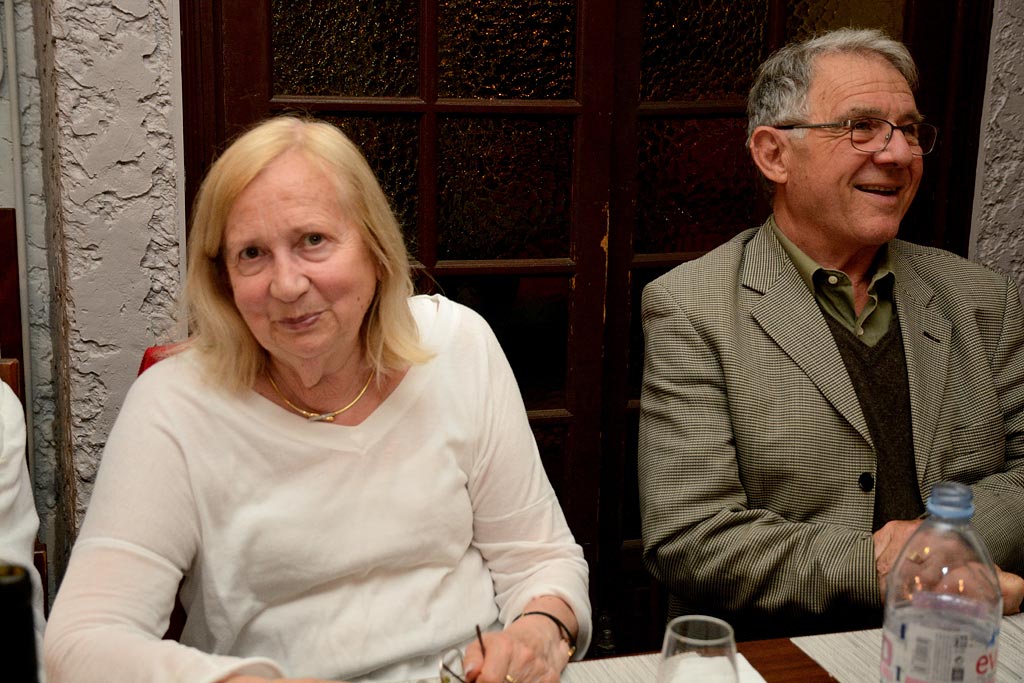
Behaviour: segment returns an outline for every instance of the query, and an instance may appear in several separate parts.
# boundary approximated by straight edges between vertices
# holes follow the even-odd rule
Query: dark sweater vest
[[[872,347],[860,341],[858,337],[830,315],[823,312],[831,330],[858,397],[876,451],[876,469],[873,479],[875,497],[873,530],[877,531],[888,521],[896,519],[916,519],[924,510],[917,482],[912,434],[908,376],[902,335],[898,320],[894,315],[887,333]],[[870,472],[858,481],[862,489],[871,484]]]

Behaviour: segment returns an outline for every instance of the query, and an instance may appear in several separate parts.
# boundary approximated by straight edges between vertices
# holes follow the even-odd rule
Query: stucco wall
[[[183,235],[179,64],[177,54],[177,2],[143,0],[39,0],[36,13],[43,92],[43,138],[47,181],[49,261],[55,277],[51,335],[56,349],[54,368],[61,402],[56,407],[57,528],[63,539],[73,535],[88,502],[102,449],[146,346],[171,337],[180,278],[180,245]],[[58,559],[67,551],[58,544]]]
[[[6,80],[0,94],[0,181],[0,206],[17,207],[14,178],[13,145],[19,144],[22,164],[20,171],[23,200],[21,216],[25,228],[30,340],[28,354],[31,373],[28,390],[32,400],[31,410],[35,500],[41,516],[43,539],[50,539],[50,523],[55,505],[54,480],[55,445],[53,428],[54,396],[51,365],[53,359],[50,320],[50,286],[46,232],[46,217],[40,137],[41,124],[40,91],[35,52],[33,7],[29,0],[15,0],[14,6],[18,104],[18,130],[13,130],[9,98],[14,90]],[[4,16],[0,13],[0,24],[5,30]]]
[[[1015,278],[1024,296],[1024,159],[1024,0],[996,0],[991,38],[987,94],[983,115],[972,229],[971,258],[987,264]]]
[[[173,302],[178,292],[179,191],[173,121],[171,32],[167,4],[147,0],[77,1],[55,2],[54,25],[58,121],[61,139],[58,159],[64,181],[62,207],[67,265],[70,377],[73,407],[71,418],[79,492],[77,512],[84,512],[101,450],[126,391],[136,373],[143,349],[173,326]]]

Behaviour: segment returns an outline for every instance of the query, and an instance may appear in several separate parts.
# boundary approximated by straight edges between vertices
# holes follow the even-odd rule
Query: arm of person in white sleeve
[[[4,383],[0,381],[0,564],[13,564],[25,567],[31,576],[34,625],[36,633],[37,659],[40,663],[40,674],[42,674],[42,635],[45,627],[42,584],[33,562],[34,542],[38,531],[39,521],[32,494],[30,478],[26,464],[26,431],[23,408],[15,393]]]

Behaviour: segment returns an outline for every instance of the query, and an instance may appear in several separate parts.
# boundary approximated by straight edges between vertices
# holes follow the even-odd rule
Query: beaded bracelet
[[[568,656],[571,658],[576,651],[577,647],[576,639],[565,624],[559,619],[550,613],[542,611],[528,611],[521,614],[514,619],[513,623],[519,619],[526,616],[537,615],[543,616],[553,621],[564,635],[563,640],[568,644]]]

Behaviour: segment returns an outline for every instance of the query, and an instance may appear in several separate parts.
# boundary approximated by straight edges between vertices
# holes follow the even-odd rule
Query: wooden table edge
[[[826,670],[788,638],[741,642],[737,644],[737,649],[761,675],[767,683],[839,683]]]

